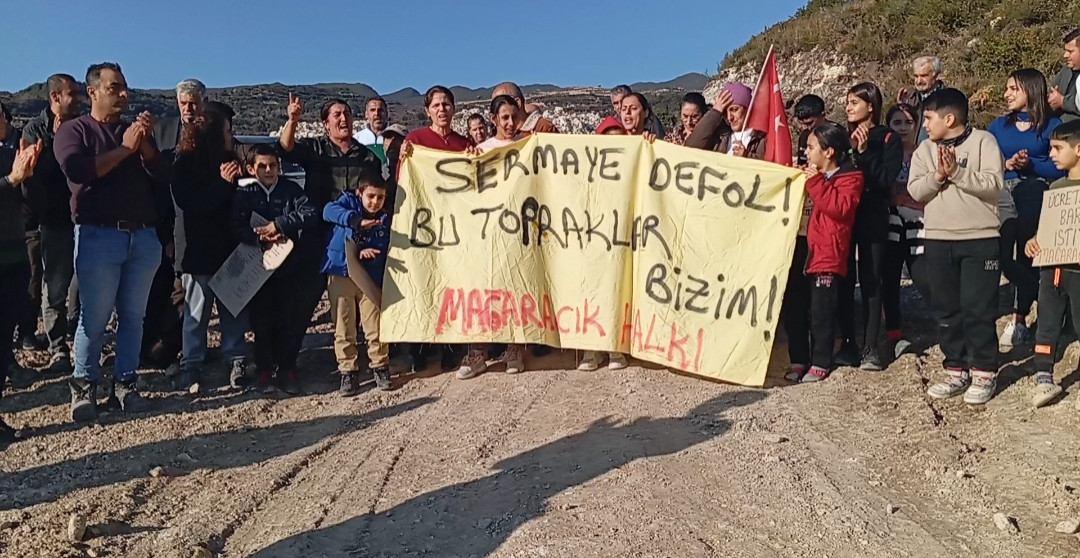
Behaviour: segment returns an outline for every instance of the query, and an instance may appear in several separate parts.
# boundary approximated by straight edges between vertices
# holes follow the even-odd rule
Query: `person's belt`
[[[153,228],[155,225],[142,223],[136,221],[123,220],[104,223],[94,223],[94,225],[100,226],[106,228],[111,228],[126,232],[132,232],[147,228]]]

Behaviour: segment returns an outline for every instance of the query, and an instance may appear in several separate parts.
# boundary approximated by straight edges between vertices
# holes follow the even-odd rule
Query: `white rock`
[[[86,520],[85,516],[79,513],[74,513],[70,516],[67,531],[68,539],[74,542],[79,542],[83,540],[86,532]]]
[[[886,507],[886,511],[888,515],[892,515],[896,513],[900,510],[900,507],[893,504],[888,504]]]
[[[1005,513],[1000,512],[993,514],[993,519],[994,523],[999,530],[1012,534],[1016,534],[1019,530],[1014,518],[1007,516]]]
[[[1067,534],[1071,535],[1080,532],[1080,519],[1072,518],[1074,519],[1068,519],[1060,522],[1056,525],[1055,530],[1058,533]]]

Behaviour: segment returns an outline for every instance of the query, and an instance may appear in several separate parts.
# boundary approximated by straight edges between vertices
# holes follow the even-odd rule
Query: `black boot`
[[[836,354],[834,358],[834,364],[839,367],[855,367],[860,365],[861,361],[859,349],[857,345],[853,339],[845,339],[842,343],[840,350]]]
[[[409,352],[411,363],[411,371],[414,373],[418,373],[427,368],[427,358],[424,352],[424,345],[418,343],[409,345]]]
[[[374,378],[377,388],[383,391],[389,391],[392,387],[392,383],[390,377],[389,366],[381,366],[370,370]]]
[[[150,404],[139,392],[136,383],[134,378],[126,382],[115,381],[115,397],[119,401],[120,409],[129,414],[146,412],[150,408]]]
[[[358,371],[341,372],[341,384],[339,390],[339,395],[343,397],[350,397],[359,394],[360,390],[360,372]]]
[[[71,412],[72,420],[76,422],[85,422],[97,419],[97,384],[80,379],[72,378],[69,382],[69,387],[71,394]]]

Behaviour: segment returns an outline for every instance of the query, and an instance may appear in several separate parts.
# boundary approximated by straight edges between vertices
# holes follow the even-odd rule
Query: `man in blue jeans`
[[[161,246],[154,228],[157,219],[154,196],[155,180],[163,171],[152,135],[153,117],[144,111],[131,123],[120,120],[128,105],[128,87],[120,66],[107,62],[90,66],[85,77],[91,107],[90,113],[73,119],[59,129],[54,140],[54,153],[72,191],[71,206],[75,229],[75,273],[80,286],[80,316],[74,342],[75,364],[70,386],[72,420],[79,421],[93,420],[97,415],[96,401],[101,355],[107,323],[115,307],[117,318],[114,376],[115,396],[122,410],[130,414],[147,410],[148,402],[138,393],[136,378],[145,309],[152,281],[160,262]]]

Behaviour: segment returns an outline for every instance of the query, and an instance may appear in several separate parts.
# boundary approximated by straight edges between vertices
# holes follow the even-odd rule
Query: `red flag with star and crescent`
[[[753,94],[753,98],[747,119],[747,127],[766,132],[766,148],[764,160],[787,166],[793,165],[791,134],[781,92],[780,83],[773,50],[771,46]]]

